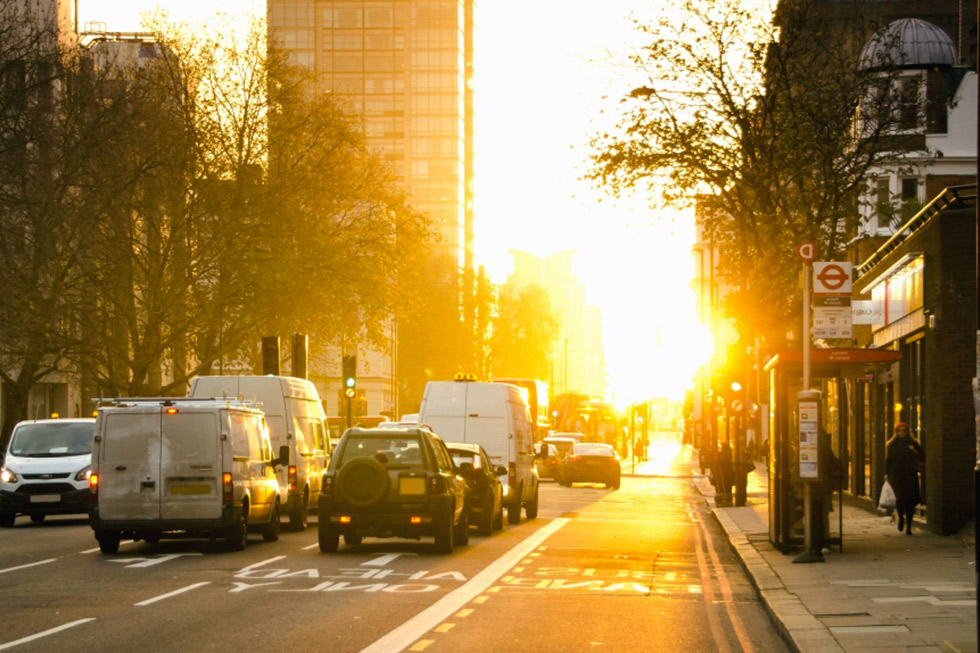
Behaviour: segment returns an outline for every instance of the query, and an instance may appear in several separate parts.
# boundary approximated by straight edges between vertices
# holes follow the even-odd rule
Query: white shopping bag
[[[889,482],[886,480],[883,484],[880,494],[878,506],[880,509],[885,510],[894,509],[896,506],[896,499],[895,494]]]

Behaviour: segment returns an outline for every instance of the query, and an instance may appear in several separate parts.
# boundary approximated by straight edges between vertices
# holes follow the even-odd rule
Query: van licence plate
[[[426,482],[425,478],[399,478],[399,493],[405,495],[414,495],[425,494],[426,488]]]
[[[187,485],[177,485],[171,486],[170,491],[171,495],[203,495],[211,493],[211,486],[206,484],[189,484]]]
[[[43,494],[39,495],[31,495],[30,499],[31,503],[57,503],[61,501],[61,496],[57,494]]]

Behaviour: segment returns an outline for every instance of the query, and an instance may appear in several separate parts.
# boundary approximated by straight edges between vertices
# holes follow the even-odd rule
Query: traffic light
[[[353,391],[356,387],[356,361],[357,363],[356,355],[344,355],[342,361],[342,376],[343,386],[345,390]],[[353,394],[348,394],[348,396],[353,396]]]

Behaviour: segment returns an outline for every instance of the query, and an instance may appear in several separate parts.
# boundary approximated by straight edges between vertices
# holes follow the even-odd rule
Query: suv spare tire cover
[[[390,483],[387,469],[382,463],[373,458],[360,457],[348,461],[342,466],[337,475],[336,491],[340,499],[347,504],[356,507],[368,507],[373,506],[382,501],[388,494]]]

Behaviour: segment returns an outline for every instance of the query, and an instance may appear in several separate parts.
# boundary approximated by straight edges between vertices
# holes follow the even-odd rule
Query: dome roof
[[[957,52],[952,40],[942,29],[931,23],[917,18],[908,18],[894,21],[877,32],[864,47],[860,57],[859,70],[870,70],[894,66],[904,68],[923,68],[935,66],[951,66],[957,64]]]

